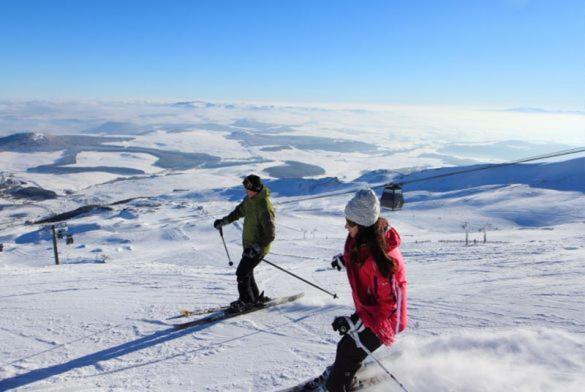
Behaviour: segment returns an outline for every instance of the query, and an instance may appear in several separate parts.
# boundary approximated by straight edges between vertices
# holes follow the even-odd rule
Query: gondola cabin
[[[391,183],[383,187],[384,189],[380,201],[381,206],[393,210],[400,210],[404,204],[404,200],[403,196],[402,189],[399,184]]]

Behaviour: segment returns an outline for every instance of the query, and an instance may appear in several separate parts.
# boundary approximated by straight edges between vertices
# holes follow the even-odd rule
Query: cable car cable
[[[401,186],[403,185],[435,179],[449,176],[459,174],[484,170],[509,166],[522,163],[539,160],[578,153],[585,152],[585,147],[581,147],[568,150],[565,150],[554,153],[546,154],[538,156],[530,157],[515,161],[496,164],[487,164],[482,167],[462,170],[424,178],[401,182],[395,183]]]
[[[375,184],[369,184],[371,189],[383,188],[394,185],[398,185],[398,191],[402,185],[425,181],[465,173],[498,168],[522,163],[568,155],[585,152],[585,146],[571,149],[525,158],[519,160],[497,164],[490,164],[477,168],[455,171],[457,172],[446,173],[442,174],[409,181],[391,183]],[[352,193],[362,188],[360,187],[352,187],[352,189],[313,196],[296,198],[273,203],[279,205],[312,200],[337,196]]]

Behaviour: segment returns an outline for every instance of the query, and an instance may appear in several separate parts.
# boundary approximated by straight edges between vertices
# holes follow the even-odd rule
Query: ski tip
[[[283,297],[292,300],[298,299],[304,296],[305,294],[304,292],[301,292],[294,294],[287,297]]]

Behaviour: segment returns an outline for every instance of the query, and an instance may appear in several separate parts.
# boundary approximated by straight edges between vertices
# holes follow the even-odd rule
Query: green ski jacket
[[[245,248],[254,244],[258,244],[262,249],[264,255],[268,254],[271,242],[275,239],[275,212],[269,197],[270,193],[269,188],[265,187],[252,198],[246,197],[232,212],[222,219],[224,224],[229,224],[244,217],[242,239],[243,247]]]

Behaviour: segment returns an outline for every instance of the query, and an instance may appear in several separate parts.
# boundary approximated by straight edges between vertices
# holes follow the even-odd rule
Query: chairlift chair
[[[384,189],[380,201],[381,206],[393,210],[400,210],[404,204],[404,200],[403,196],[402,189],[399,184],[391,183],[384,186]]]

